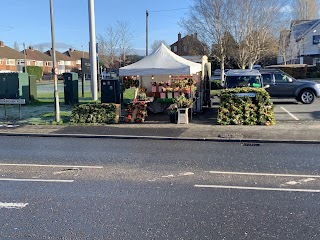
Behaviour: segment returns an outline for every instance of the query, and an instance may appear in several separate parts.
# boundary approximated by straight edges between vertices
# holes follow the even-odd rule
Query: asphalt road
[[[274,114],[275,112],[275,117],[277,121],[319,121],[320,119],[320,99],[316,99],[313,104],[303,104],[294,100],[288,99],[272,99],[272,101],[275,105]]]
[[[7,239],[318,239],[320,232],[320,163],[319,158],[320,150],[318,145],[299,145],[279,144],[243,145],[239,143],[227,143],[131,140],[53,138],[9,137],[1,137],[0,168],[0,239]]]

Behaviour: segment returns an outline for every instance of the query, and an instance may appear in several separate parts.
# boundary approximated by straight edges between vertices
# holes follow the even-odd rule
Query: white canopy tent
[[[137,62],[119,69],[119,76],[135,76],[140,75],[140,76],[163,75],[176,75],[174,74],[189,75],[195,74],[201,72],[202,68],[201,64],[190,61],[183,58],[177,55],[170,50],[162,43],[157,50],[156,50],[151,54],[145,57],[141,60]]]

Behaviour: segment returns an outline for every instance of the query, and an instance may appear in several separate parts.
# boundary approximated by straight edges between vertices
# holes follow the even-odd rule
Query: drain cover
[[[245,137],[241,134],[237,133],[226,133],[218,135],[218,137],[223,138],[241,138]]]
[[[258,143],[243,143],[240,145],[245,146],[260,146],[260,144]]]

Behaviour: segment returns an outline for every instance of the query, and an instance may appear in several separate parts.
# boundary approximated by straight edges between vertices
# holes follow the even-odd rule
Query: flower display
[[[274,124],[275,124],[274,114],[273,109],[273,105],[268,94],[265,89],[249,88],[239,88],[223,90],[221,94],[219,110],[218,119],[218,123],[224,125],[264,125],[268,126]],[[255,93],[255,97],[251,97],[245,95],[242,97],[237,96],[236,93]]]

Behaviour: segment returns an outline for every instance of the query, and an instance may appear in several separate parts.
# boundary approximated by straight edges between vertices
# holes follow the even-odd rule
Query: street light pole
[[[95,29],[94,0],[88,0],[89,12],[89,22],[90,42],[90,52],[91,72],[91,80],[92,98],[95,102],[96,101],[98,100],[97,83],[97,65],[96,46],[96,40]]]
[[[54,94],[55,112],[55,120],[57,123],[60,122],[60,114],[59,99],[57,83],[57,75],[56,60],[55,43],[54,26],[53,7],[52,0],[49,0],[50,4],[50,14],[51,28],[52,46],[52,58],[53,64],[52,73],[54,77]]]
[[[146,10],[146,56],[148,56],[148,17],[149,15],[148,10]]]

